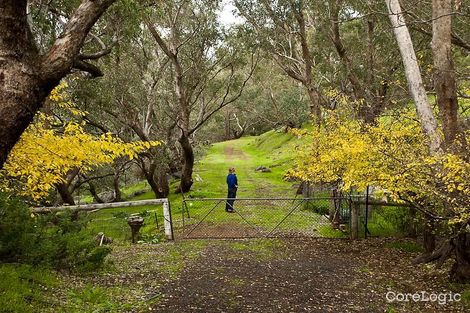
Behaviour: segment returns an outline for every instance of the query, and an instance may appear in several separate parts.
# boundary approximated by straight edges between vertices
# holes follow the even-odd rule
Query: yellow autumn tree
[[[401,112],[398,118],[383,118],[375,125],[366,125],[359,121],[333,115],[327,117],[321,126],[310,131],[293,131],[296,135],[309,137],[308,144],[300,147],[295,166],[288,172],[288,176],[315,183],[335,183],[345,190],[350,190],[351,187],[363,190],[369,185],[380,187],[388,197],[396,201],[406,201],[438,215],[450,217],[451,223],[470,221],[470,164],[467,153],[447,153],[432,157],[428,152],[426,137],[422,134],[421,127],[411,112]],[[468,143],[470,134],[466,133]],[[461,151],[468,151],[462,147]]]
[[[59,182],[63,182],[67,172],[74,168],[78,168],[83,172],[89,171],[99,166],[112,163],[116,158],[125,157],[132,159],[138,154],[151,147],[159,146],[159,142],[138,142],[126,143],[109,133],[99,136],[95,136],[86,132],[84,124],[76,121],[69,121],[58,127],[53,127],[55,120],[51,115],[40,113],[36,117],[36,121],[29,126],[13,149],[1,173],[2,177],[3,188],[38,200],[48,195],[51,189]],[[73,116],[80,116],[85,113],[77,109],[68,99],[65,84],[60,84],[51,94],[49,98],[53,106],[66,111]]]

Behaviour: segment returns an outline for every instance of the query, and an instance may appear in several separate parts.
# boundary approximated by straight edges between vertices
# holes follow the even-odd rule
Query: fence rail
[[[40,214],[47,213],[65,211],[90,211],[132,207],[141,206],[162,204],[163,206],[164,229],[166,238],[173,241],[174,235],[172,221],[171,211],[170,204],[167,198],[163,198],[161,199],[154,199],[134,201],[120,202],[108,203],[92,204],[88,204],[69,206],[41,207],[35,207],[30,209],[32,213]]]
[[[356,239],[360,237],[377,236],[392,236],[416,231],[415,218],[416,213],[409,204],[387,202],[365,197],[361,195],[348,195],[340,197],[288,198],[238,198],[234,199],[220,198],[187,198],[183,200],[180,213],[173,219],[168,199],[156,199],[124,202],[51,207],[42,207],[30,208],[33,213],[44,214],[69,210],[91,212],[120,208],[127,208],[152,205],[163,205],[161,215],[163,219],[165,237],[171,240],[177,238],[242,238],[265,237],[313,237],[346,238]],[[92,224],[97,231],[113,228],[119,222],[120,227],[124,229],[126,224],[118,220],[125,215],[126,210],[121,212],[113,212],[112,216],[104,212],[99,215],[110,216],[106,219],[94,219]],[[142,214],[154,213],[156,222],[146,222],[147,227],[154,224],[158,228],[157,211],[151,211],[143,210]]]

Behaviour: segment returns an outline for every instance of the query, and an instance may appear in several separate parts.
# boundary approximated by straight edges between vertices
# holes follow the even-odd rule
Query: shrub
[[[107,247],[97,247],[92,236],[83,230],[87,221],[83,219],[74,220],[69,212],[57,214],[49,214],[37,217],[33,216],[27,207],[17,199],[10,198],[6,193],[0,193],[0,261],[25,263],[35,265],[50,266],[58,268],[85,270],[101,267],[104,263],[105,258],[111,249]]]
[[[7,261],[17,261],[19,257],[25,255],[34,248],[34,243],[39,231],[35,227],[34,220],[31,218],[30,213],[27,207],[17,199],[9,199],[6,194],[0,193],[0,260]]]

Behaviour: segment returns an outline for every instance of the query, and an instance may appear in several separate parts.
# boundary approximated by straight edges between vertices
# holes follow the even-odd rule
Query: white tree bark
[[[438,154],[441,150],[441,138],[437,128],[437,123],[428,100],[426,92],[423,84],[419,66],[417,60],[413,45],[400,5],[399,0],[385,0],[389,12],[389,16],[400,51],[404,66],[409,89],[414,101],[417,113],[421,123],[424,132],[429,138],[430,150],[431,154]]]

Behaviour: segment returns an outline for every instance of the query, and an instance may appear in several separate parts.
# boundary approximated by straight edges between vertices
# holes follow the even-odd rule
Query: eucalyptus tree
[[[280,1],[260,0],[236,0],[235,4],[241,15],[245,18],[252,30],[259,45],[269,52],[277,64],[288,76],[302,84],[305,88],[310,101],[311,112],[316,116],[317,121],[321,120],[321,108],[331,109],[330,103],[322,93],[320,86],[321,77],[322,73],[317,68],[319,62],[324,61],[323,57],[318,53],[317,49],[320,45],[317,35],[319,31],[318,16],[313,15],[308,5],[308,1],[300,0],[284,0]]]
[[[348,82],[348,86],[344,91],[353,101],[357,117],[368,123],[374,123],[375,119],[394,103],[398,95],[402,95],[403,91],[394,83],[400,79],[399,72],[400,59],[397,50],[388,48],[394,44],[394,39],[389,30],[389,22],[380,12],[383,8],[383,4],[372,1],[329,0],[322,6],[315,6],[314,10],[328,12],[328,25],[323,26],[326,41],[331,42],[338,57],[337,61],[342,65],[339,77]],[[340,82],[332,81],[333,85]]]
[[[194,162],[194,154],[191,142],[191,136],[217,112],[239,98],[256,65],[256,59],[253,53],[247,52],[242,54],[239,47],[227,44],[226,37],[217,21],[217,12],[221,4],[220,0],[206,0],[202,1],[183,0],[159,2],[149,6],[145,14],[145,24],[155,40],[155,49],[164,54],[168,58],[170,66],[170,74],[173,80],[173,97],[172,105],[177,114],[175,122],[179,132],[178,142],[181,147],[182,157],[182,172],[180,185],[177,191],[185,192],[189,191],[193,182],[192,177]],[[241,73],[246,59],[245,54],[249,54],[250,64],[248,73]]]
[[[285,75],[267,54],[260,62],[245,90],[244,94],[234,105],[224,109],[223,115],[226,128],[225,137],[227,140],[239,137],[245,134],[258,135],[264,132],[282,127],[286,130],[293,127],[299,127],[309,119],[309,99],[302,84]]]
[[[439,111],[440,123],[445,138],[441,138],[438,120],[433,111],[423,84],[420,70],[403,10],[398,0],[386,0],[389,16],[401,54],[411,94],[412,94],[423,131],[429,139],[429,151],[431,155],[440,156],[444,159],[449,157],[454,158],[459,158],[468,165],[470,161],[468,154],[468,143],[463,136],[459,138],[460,128],[459,124],[456,74],[454,66],[454,53],[450,47],[454,39],[452,28],[452,18],[456,13],[453,8],[451,0],[432,1],[432,49],[434,80],[434,87]],[[461,218],[449,225],[450,232],[436,249],[434,243],[433,236],[429,236],[427,253],[417,259],[417,262],[427,262],[436,261],[440,267],[451,255],[455,255],[455,262],[451,271],[451,277],[458,281],[470,281],[470,245],[468,241],[468,227],[470,223],[469,218]],[[444,200],[433,205],[431,200],[433,195],[429,195],[425,202],[433,211],[442,212],[450,218],[462,212],[468,214],[468,202],[465,190],[449,190],[445,189],[441,192],[445,195]],[[449,169],[438,164],[435,170],[448,173]]]
[[[90,73],[95,76],[99,74],[99,69],[87,60],[98,58],[106,51],[96,51],[90,54],[81,52],[89,34],[96,22],[115,0],[84,0],[64,15],[57,17],[50,6],[42,8],[41,2],[33,1],[29,4],[27,0],[1,0],[0,5],[0,28],[1,32],[0,51],[0,168],[4,164],[10,151],[42,105],[44,100],[53,88],[58,85],[59,81],[74,69],[82,70]],[[55,19],[61,22],[51,31],[61,34],[49,42],[43,42],[40,47],[37,42],[37,37],[32,26],[31,11],[38,5],[43,11],[38,12],[47,19]],[[66,1],[62,1],[65,7],[70,8]]]
[[[467,1],[453,1],[445,0],[443,1],[433,1],[417,8],[413,8],[405,2],[405,6],[406,16],[411,25],[411,29],[416,30],[423,34],[428,35],[431,40],[433,85],[436,93],[436,100],[439,110],[439,117],[442,122],[442,131],[444,135],[444,144],[443,148],[449,148],[460,132],[460,128],[458,114],[458,99],[459,79],[463,82],[468,81],[468,70],[454,68],[455,58],[459,52],[467,56],[470,51],[470,34],[468,31],[469,16],[465,11],[470,3]]]
[[[173,97],[171,81],[168,70],[169,64],[168,58],[162,53],[155,53],[153,46],[153,41],[148,32],[139,27],[141,22],[139,15],[131,13],[125,20],[129,21],[138,16],[132,23],[138,27],[130,27],[129,33],[120,40],[119,45],[112,54],[101,62],[101,66],[107,75],[97,82],[85,81],[76,84],[75,93],[76,99],[82,109],[89,113],[83,118],[87,124],[100,131],[114,133],[127,143],[137,140],[146,142],[157,141],[164,143],[157,147],[153,147],[142,153],[134,160],[157,198],[168,197],[169,189],[167,176],[175,158],[173,151],[176,122],[176,115],[171,104]]]

